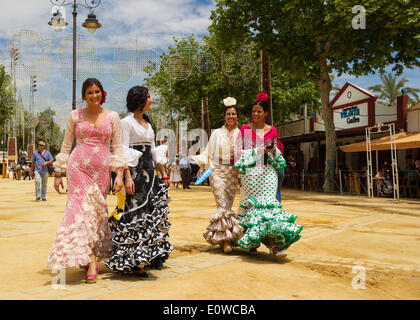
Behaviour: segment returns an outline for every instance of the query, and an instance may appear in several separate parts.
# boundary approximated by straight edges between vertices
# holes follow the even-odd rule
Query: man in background
[[[41,140],[38,144],[38,149],[33,155],[31,159],[32,162],[31,167],[31,174],[32,178],[35,178],[35,183],[36,201],[42,200],[43,201],[47,201],[46,197],[48,177],[49,170],[48,166],[52,164],[54,160],[50,152],[46,150],[46,146],[45,142]]]
[[[183,187],[183,189],[190,189],[189,184],[190,184],[191,174],[191,165],[187,157],[186,156],[182,156],[182,158],[179,163],[181,171],[181,176]]]

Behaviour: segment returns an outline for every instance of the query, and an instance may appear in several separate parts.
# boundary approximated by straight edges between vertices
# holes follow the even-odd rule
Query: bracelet
[[[127,178],[126,177],[126,181],[133,181],[133,178],[131,177]]]
[[[165,177],[160,178],[163,180],[168,180],[171,178],[169,176],[165,176]]]

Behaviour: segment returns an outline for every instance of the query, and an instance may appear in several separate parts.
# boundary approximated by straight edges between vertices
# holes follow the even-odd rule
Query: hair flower
[[[256,98],[257,101],[266,101],[268,97],[268,95],[269,94],[265,93],[262,92],[258,94]]]
[[[102,99],[100,103],[101,105],[105,103],[106,101],[107,92],[104,90],[103,91],[103,95]]]
[[[223,101],[225,106],[229,107],[230,106],[235,106],[237,102],[235,98],[229,97],[225,98]]]

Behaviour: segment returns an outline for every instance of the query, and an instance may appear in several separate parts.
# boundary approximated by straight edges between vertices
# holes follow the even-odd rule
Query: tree
[[[50,106],[46,109],[38,114],[38,123],[35,130],[36,134],[36,142],[42,140],[46,142],[49,148],[49,150],[52,154],[54,156],[60,152],[61,144],[64,138],[64,131],[62,131],[59,125],[54,121],[54,117],[56,113]]]
[[[11,118],[14,113],[14,106],[15,104],[13,87],[12,89],[11,85],[11,77],[5,71],[4,65],[0,65],[0,126],[2,127],[7,121],[11,119]]]
[[[326,136],[326,167],[323,187],[326,192],[335,190],[336,134],[331,112],[329,96],[332,85],[331,73],[335,70],[339,77],[343,72],[358,76],[372,73],[378,69],[382,71],[387,66],[393,64],[393,70],[400,74],[405,66],[409,68],[420,65],[418,58],[420,51],[418,36],[419,15],[415,0],[369,0],[363,2],[364,9],[358,6],[359,12],[353,13],[352,9],[359,2],[350,0],[330,0],[326,1],[304,0],[257,0],[253,1],[239,0],[218,0],[211,17],[213,22],[209,30],[227,47],[245,39],[251,39],[272,57],[278,59],[282,70],[296,77],[310,80],[318,86],[321,94],[322,114]],[[363,13],[366,13],[366,29],[363,25]]]
[[[397,76],[392,75],[392,73],[387,74],[381,74],[380,78],[381,78],[383,84],[378,84],[374,86],[369,87],[368,89],[378,93],[379,95],[379,99],[382,99],[388,102],[388,104],[393,108],[396,104],[396,100],[397,96],[401,94],[401,89],[404,88],[408,96],[409,94],[409,99],[410,103],[415,103],[419,101],[419,95],[420,89],[407,87],[406,88],[405,83],[409,80],[403,76],[400,80],[397,80]]]

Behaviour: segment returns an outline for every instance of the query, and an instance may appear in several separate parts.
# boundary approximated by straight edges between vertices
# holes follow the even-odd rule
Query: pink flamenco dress
[[[91,261],[90,256],[94,255],[100,259],[109,258],[112,254],[112,236],[108,222],[108,212],[106,200],[110,185],[110,172],[125,168],[126,164],[121,143],[121,128],[119,116],[115,111],[109,111],[99,126],[94,127],[85,120],[81,110],[73,110],[67,123],[64,142],[54,164],[54,168],[59,172],[66,172],[68,188],[68,199],[61,225],[58,230],[48,257],[47,267],[51,269],[56,268],[68,268],[87,265]],[[74,137],[76,137],[77,144],[75,149],[71,152]]]

